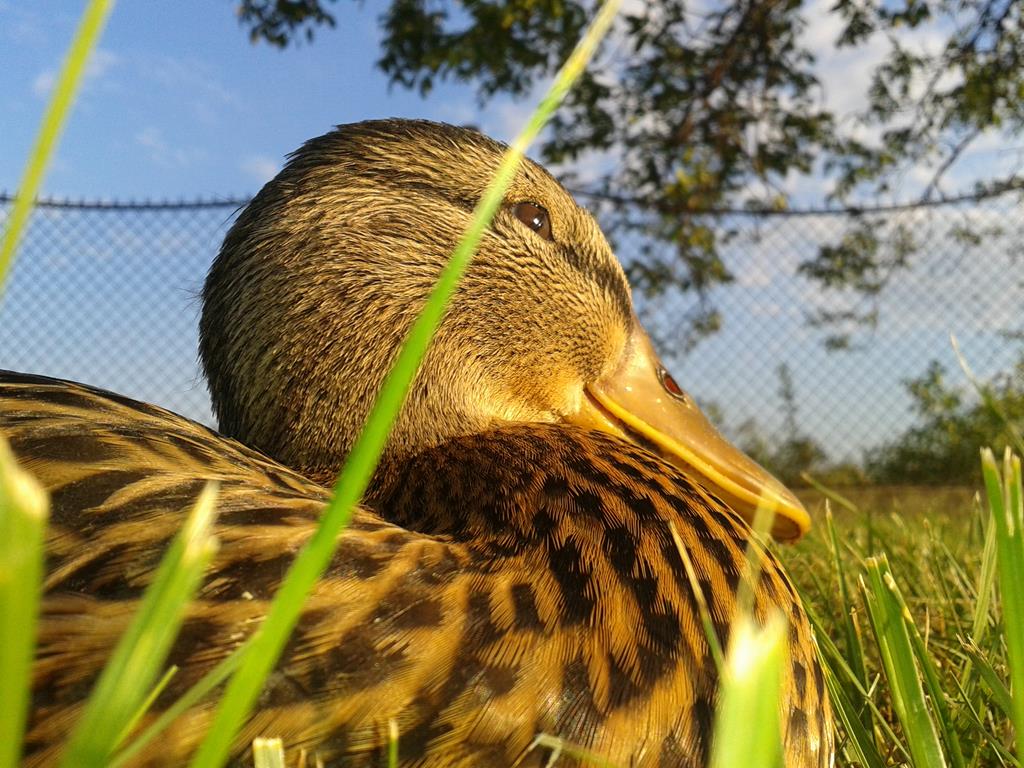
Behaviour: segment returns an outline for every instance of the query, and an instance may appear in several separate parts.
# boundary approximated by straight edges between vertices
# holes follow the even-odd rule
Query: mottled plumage
[[[690,554],[719,639],[726,643],[750,529],[739,515],[668,462],[619,436],[570,425],[582,390],[614,369],[634,329],[626,284],[592,221],[539,167],[529,164],[508,198],[543,203],[564,251],[555,262],[513,217],[497,221],[420,377],[381,467],[236,746],[241,760],[255,735],[280,736],[290,749],[338,766],[384,766],[389,720],[398,724],[401,766],[541,766],[550,756],[533,742],[541,732],[560,737],[621,766],[703,767],[708,753],[718,677],[672,531]],[[498,145],[462,129],[396,121],[348,127],[306,146],[230,234],[204,292],[203,353],[221,423],[240,443],[166,411],[81,385],[19,374],[0,374],[0,428],[19,459],[52,493],[53,513],[27,764],[50,765],[110,649],[126,625],[163,550],[207,479],[219,481],[216,557],[169,661],[182,668],[153,708],[158,712],[237,646],[261,618],[293,555],[312,532],[329,493],[319,482],[337,469],[396,344],[463,220],[432,211],[411,232],[403,206],[428,214],[435,198],[468,210],[495,162]],[[790,618],[790,660],[782,709],[787,766],[826,767],[832,755],[832,720],[806,616],[776,559],[758,547],[762,575],[754,596],[757,616],[776,606]],[[182,716],[138,764],[180,765],[201,738],[214,706],[209,700]],[[472,172],[456,164],[462,151],[482,158]],[[397,253],[389,248],[400,238],[423,246]],[[371,212],[352,210],[352,192]],[[623,426],[621,432],[660,450]],[[563,753],[557,765],[579,764]]]

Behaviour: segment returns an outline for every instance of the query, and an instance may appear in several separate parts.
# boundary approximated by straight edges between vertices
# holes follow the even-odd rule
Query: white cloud
[[[121,62],[121,57],[107,49],[97,48],[91,55],[84,73],[83,89],[93,86],[103,79],[109,72]],[[37,74],[32,83],[32,92],[37,98],[44,99],[48,98],[57,79],[57,68],[47,68]]]
[[[177,147],[170,145],[165,138],[161,129],[155,126],[148,126],[136,134],[135,139],[136,143],[147,151],[151,161],[158,165],[166,168],[175,167],[186,167],[202,159],[203,155],[202,150],[193,148]]]
[[[3,18],[0,22],[0,38],[8,40],[20,47],[35,48],[46,44],[48,40],[47,27],[42,15],[35,10],[16,7],[6,2],[0,2],[0,14]]]
[[[121,57],[108,49],[98,48],[91,55],[86,68],[85,76],[87,80],[97,80],[103,77],[121,62]]]
[[[239,166],[242,171],[250,176],[259,184],[264,184],[276,175],[280,167],[278,162],[266,156],[260,155],[252,155],[243,159]]]
[[[863,110],[867,104],[867,95],[873,71],[886,55],[889,45],[883,35],[877,35],[853,48],[836,49],[836,42],[842,30],[843,22],[838,13],[833,10],[834,4],[831,0],[817,0],[808,7],[806,15],[807,25],[803,34],[804,41],[820,65],[818,72],[822,83],[825,106],[843,120]]]
[[[153,56],[140,60],[138,69],[142,76],[167,92],[168,97],[186,106],[194,119],[206,125],[215,125],[220,122],[225,108],[237,111],[244,105],[238,95],[223,84],[215,68],[204,60],[192,57]]]
[[[55,82],[56,76],[55,72],[51,69],[47,69],[37,74],[32,83],[32,91],[35,96],[42,99],[47,97],[52,89]]]

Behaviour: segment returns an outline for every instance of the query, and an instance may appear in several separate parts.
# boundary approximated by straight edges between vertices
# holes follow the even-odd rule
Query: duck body
[[[679,551],[686,548],[720,644],[727,644],[751,533],[743,517],[693,479],[685,432],[664,434],[662,410],[690,420],[693,408],[639,336],[624,279],[589,219],[532,163],[501,220],[497,221],[413,388],[380,467],[234,748],[242,766],[255,736],[281,737],[290,755],[333,766],[386,766],[389,728],[397,727],[401,767],[585,765],[575,747],[612,765],[699,768],[707,764],[719,677]],[[180,669],[153,706],[152,718],[245,641],[260,621],[295,554],[312,534],[330,493],[325,486],[352,439],[343,423],[358,421],[394,349],[380,337],[399,338],[436,262],[460,230],[460,217],[496,161],[497,145],[471,132],[424,122],[389,121],[350,127],[306,145],[231,231],[204,290],[203,357],[225,436],[167,411],[83,385],[17,373],[0,373],[0,433],[52,496],[52,515],[28,743],[28,766],[52,765],[110,651],[123,631],[170,540],[207,481],[219,482],[215,532],[220,546],[168,660]],[[787,767],[829,766],[833,750],[831,714],[810,629],[798,598],[772,553],[754,544],[761,576],[753,591],[756,618],[778,608],[790,619],[789,656],[780,711]],[[171,767],[186,763],[211,723],[215,703],[207,699],[186,712],[134,764]],[[623,374],[631,393],[649,379],[671,396],[637,420],[618,408],[622,390],[607,382]],[[511,343],[484,305],[527,336],[549,312],[565,334]],[[455,194],[442,161],[452,151],[486,159]],[[345,226],[333,235],[309,224],[330,202]],[[416,216],[433,209],[420,234],[410,233],[401,206],[417,193]],[[546,365],[534,379],[514,367],[545,345]],[[725,462],[743,482],[723,481],[724,493],[744,498],[746,464]],[[363,187],[379,165],[384,190],[368,198]],[[543,733],[569,745],[558,755],[536,741]],[[318,260],[328,265],[304,282],[287,272],[315,268]],[[401,299],[390,305],[380,287],[385,275],[399,283],[388,288]],[[537,223],[549,208],[562,212],[547,229]],[[696,444],[719,446],[698,423]],[[492,302],[492,286],[504,282],[504,302]],[[428,227],[435,219],[453,230],[443,237]],[[662,460],[667,447],[689,463]],[[354,187],[359,206],[340,202]],[[342,180],[323,178],[341,166]]]
[[[618,765],[703,766],[707,758],[718,676],[701,628],[697,605],[669,527],[671,521],[692,558],[720,641],[727,642],[747,540],[746,523],[658,458],[615,437],[556,425],[530,425],[473,435],[416,456],[399,481],[358,510],[238,745],[243,749],[256,735],[276,735],[335,766],[384,765],[388,720],[399,723],[401,765],[544,765],[549,754],[532,743],[540,733],[554,734]],[[156,706],[166,706],[239,645],[263,615],[293,556],[312,533],[329,492],[248,448],[174,414],[73,383],[7,373],[0,375],[0,425],[16,452],[51,492],[53,505],[31,731],[29,765],[51,765],[107,655],[125,628],[160,557],[206,481],[219,481],[217,535],[221,548],[170,658],[181,669]],[[776,605],[795,617],[784,707],[788,766],[825,765],[831,739],[815,715],[827,706],[821,673],[797,598],[772,555],[761,553],[764,577],[756,591],[756,614]],[[184,763],[210,722],[211,702],[190,710],[140,761],[141,766]]]

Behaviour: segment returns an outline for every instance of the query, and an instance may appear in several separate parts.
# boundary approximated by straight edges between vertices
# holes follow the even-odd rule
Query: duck
[[[585,766],[578,750],[616,766],[699,768],[708,764],[720,674],[698,612],[702,596],[717,640],[727,646],[749,548],[759,570],[751,610],[759,621],[777,609],[789,622],[780,716],[785,765],[795,768],[830,766],[835,750],[831,709],[807,613],[772,549],[758,544],[749,524],[759,503],[774,507],[773,536],[795,540],[810,526],[807,512],[792,493],[722,436],[662,364],[637,318],[626,276],[594,218],[539,163],[523,160],[449,307],[400,412],[368,489],[234,747],[235,765],[250,765],[254,737],[281,737],[291,765],[386,766],[391,727],[397,730],[398,766]],[[304,144],[237,217],[210,269],[201,295],[200,358],[218,425],[217,431],[163,409],[83,384],[16,372],[0,372],[0,431],[18,460],[49,492],[52,505],[26,753],[27,766],[52,766],[108,655],[129,621],[167,545],[208,481],[217,481],[216,554],[167,661],[179,668],[143,720],[143,726],[245,641],[264,614],[293,557],[312,534],[342,465],[408,329],[468,222],[506,147],[470,128],[420,120],[386,119],[343,125]],[[189,707],[132,765],[184,765],[212,721],[216,696]],[[541,734],[578,748],[559,752]]]

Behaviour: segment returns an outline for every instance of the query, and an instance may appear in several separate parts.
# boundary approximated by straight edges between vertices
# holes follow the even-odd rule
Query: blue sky
[[[92,63],[89,77],[44,187],[47,192],[70,196],[145,197],[249,194],[275,173],[287,151],[340,123],[385,116],[425,117],[456,122],[473,121],[503,139],[516,127],[522,109],[505,101],[493,104],[481,115],[468,88],[440,85],[426,101],[402,89],[388,90],[386,78],[372,65],[379,54],[378,18],[385,4],[372,0],[360,3],[343,0],[336,5],[338,27],[320,30],[316,43],[280,50],[253,44],[237,22],[231,0],[183,0],[179,2],[118,2]],[[43,1],[33,3],[0,1],[0,187],[10,190],[15,186],[53,78],[76,23],[82,3]]]
[[[497,138],[511,139],[531,105],[499,98],[480,110],[469,86],[440,84],[426,99],[400,89],[391,90],[373,63],[379,55],[381,0],[337,2],[338,28],[320,30],[314,43],[283,50],[252,44],[235,19],[233,0],[182,0],[178,2],[122,2],[117,4],[43,189],[45,194],[61,197],[134,199],[223,198],[249,195],[276,172],[289,150],[340,123],[385,116],[422,117],[476,125]],[[1012,358],[1013,348],[997,342],[995,331],[1009,323],[964,287],[1013,290],[1008,307],[1024,304],[1020,286],[1002,278],[1011,263],[966,277],[966,272],[912,275],[883,305],[883,324],[866,350],[839,357],[822,352],[821,335],[806,328],[804,312],[835,300],[791,275],[801,253],[807,254],[811,221],[783,225],[773,221],[729,251],[738,284],[716,296],[726,315],[726,330],[685,358],[663,348],[681,381],[700,397],[718,402],[733,424],[755,415],[769,427],[779,424],[774,371],[781,362],[790,364],[801,400],[803,425],[837,454],[849,453],[878,440],[880,432],[864,425],[882,423],[892,432],[911,420],[901,380],[920,374],[931,357],[954,367],[948,333],[956,331],[984,373],[1001,369]],[[9,299],[0,310],[0,330],[18,328],[6,342],[0,332],[0,365],[81,379],[176,407],[175,392],[202,401],[194,356],[195,292],[201,283],[205,264],[182,265],[170,292],[167,314],[150,319],[145,310],[157,300],[112,284],[148,244],[132,246],[138,233],[127,231],[87,294],[63,278],[95,269],[72,241],[57,257],[25,249]],[[14,191],[55,75],[83,3],[0,0],[0,190]],[[856,54],[832,51],[839,23],[826,12],[832,0],[810,3],[807,43],[818,53],[825,100],[849,126],[885,44],[878,40]],[[1022,158],[1001,136],[989,136],[951,172],[955,187]],[[88,303],[102,300],[117,308],[106,341],[83,339],[74,355],[48,344],[89,322]],[[130,369],[161,350],[165,367],[176,372],[165,390],[137,386]],[[817,203],[829,180],[821,175],[784,181],[797,203]],[[930,176],[928,168],[912,168],[894,186],[893,198],[908,199]],[[940,243],[948,242],[929,219],[920,220],[921,233]],[[663,309],[669,325],[689,306],[685,298]],[[941,40],[930,33],[903,43],[934,47]],[[31,280],[52,292],[44,298],[18,286]],[[190,415],[207,418],[204,405],[179,406]],[[955,260],[959,255],[953,244],[937,257]],[[171,356],[168,334],[181,341]],[[47,324],[40,325],[40,307],[48,307]]]

